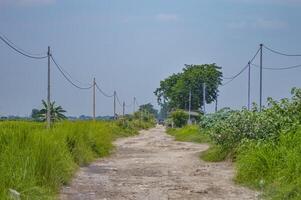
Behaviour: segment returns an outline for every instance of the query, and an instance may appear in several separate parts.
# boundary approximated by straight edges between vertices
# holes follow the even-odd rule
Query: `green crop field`
[[[123,137],[137,134],[139,129],[152,127],[153,123],[147,122],[141,122],[136,119],[131,121],[104,122],[102,121],[92,122],[90,121],[62,122],[55,124],[52,129],[47,130],[44,123],[13,121],[0,122],[0,199],[10,199],[11,194],[10,190],[14,190],[20,193],[21,199],[26,199],[30,200],[37,199],[52,199],[56,198],[59,188],[70,180],[79,166],[85,165],[97,158],[108,155],[114,148],[112,144],[113,140],[119,137]]]

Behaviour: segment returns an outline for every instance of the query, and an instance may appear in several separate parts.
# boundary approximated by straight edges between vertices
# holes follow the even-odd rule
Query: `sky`
[[[222,68],[224,76],[232,76],[241,70],[253,56],[261,43],[275,49],[289,53],[301,53],[301,0],[150,0],[29,0],[0,0],[0,32],[21,48],[32,53],[45,53],[50,45],[53,57],[74,79],[79,80],[84,87],[91,83],[94,77],[102,89],[109,94],[116,90],[120,100],[130,105],[135,95],[139,104],[151,103],[157,106],[153,91],[158,87],[161,80],[174,73],[180,72],[185,64],[196,64],[215,63]],[[29,116],[33,108],[41,108],[41,100],[47,97],[47,60],[33,60],[17,54],[0,41],[0,115],[14,115]],[[51,63],[51,98],[68,111],[67,115],[92,115],[92,90],[78,90],[68,83]],[[276,99],[290,97],[291,87],[301,87],[301,68],[287,71],[263,71],[263,98],[272,97]],[[247,73],[245,72],[228,85],[219,87],[218,108],[229,107],[237,109],[247,105]],[[263,65],[267,67],[280,67],[301,64],[301,57],[289,57],[279,56],[264,49],[263,56]],[[113,100],[96,93],[96,115],[113,115]],[[251,74],[251,99],[258,104],[259,98],[259,70],[254,67]],[[214,111],[214,104],[206,105],[209,112]],[[134,108],[128,107],[125,112],[131,113]],[[259,60],[255,59],[254,63],[258,64]],[[122,108],[118,106],[118,113]]]

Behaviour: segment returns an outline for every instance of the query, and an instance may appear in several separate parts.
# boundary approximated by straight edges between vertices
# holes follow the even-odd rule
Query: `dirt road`
[[[87,167],[82,167],[71,184],[71,185],[62,189],[60,198],[63,200],[91,200],[95,199],[106,200],[175,200],[211,200],[215,199],[232,200],[257,199],[257,193],[242,187],[235,185],[232,180],[233,176],[233,168],[230,163],[223,162],[219,163],[209,163],[202,161],[198,158],[200,152],[205,150],[209,147],[204,144],[198,144],[174,141],[172,137],[167,136],[163,127],[158,127],[146,131],[142,131],[140,135],[115,141],[116,151],[111,157],[99,160]]]

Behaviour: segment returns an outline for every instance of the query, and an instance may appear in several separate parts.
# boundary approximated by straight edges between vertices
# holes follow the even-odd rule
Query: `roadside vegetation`
[[[45,129],[45,124],[37,122],[7,121],[0,121],[0,199],[10,199],[15,194],[19,193],[21,199],[35,200],[36,199],[55,199],[60,187],[69,182],[79,166],[86,165],[95,159],[110,154],[114,148],[112,143],[116,138],[121,137],[130,136],[138,133],[138,130],[152,127],[155,123],[152,117],[142,117],[142,119],[133,118],[125,118],[115,121],[73,121],[75,122],[66,121],[58,122],[49,130]]]
[[[202,143],[206,143],[210,141],[209,136],[201,131],[201,129],[196,125],[188,125],[182,128],[171,128],[167,129],[167,133],[173,136],[174,136],[177,141],[191,142]]]
[[[251,110],[244,109],[240,110],[232,110],[228,108],[222,109],[215,113],[204,115],[200,118],[199,126],[186,126],[180,129],[168,129],[168,133],[174,136],[178,140],[182,141],[203,142],[210,142],[210,148],[201,154],[201,158],[206,161],[217,162],[215,161],[229,160],[234,162],[237,170],[235,181],[241,184],[258,190],[262,192],[262,197],[266,199],[271,199],[280,200],[301,199],[301,114],[301,89],[294,88],[292,91],[292,97],[288,99],[283,99],[276,101],[270,98],[268,100],[268,105],[260,112],[257,106],[254,104]]]

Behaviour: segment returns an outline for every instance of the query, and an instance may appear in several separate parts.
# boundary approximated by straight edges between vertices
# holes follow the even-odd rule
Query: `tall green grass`
[[[200,143],[210,143],[210,147],[205,151],[200,153],[200,158],[206,161],[215,162],[224,160],[229,154],[229,150],[224,149],[222,146],[213,144],[208,133],[205,129],[201,128],[197,125],[189,125],[182,128],[171,128],[167,129],[167,133],[175,137],[176,140],[179,141],[191,142]]]
[[[152,124],[134,121],[130,122],[83,122],[79,121],[75,122],[64,122],[56,124],[53,128],[49,130],[45,129],[44,124],[32,122],[0,122],[0,199],[10,199],[9,188],[18,191],[21,195],[21,199],[31,200],[40,199],[55,199],[58,191],[61,186],[69,181],[79,166],[87,164],[96,158],[108,155],[113,148],[112,141],[119,137],[132,135],[136,134],[138,129],[143,128],[150,127]]]
[[[292,131],[285,134],[281,134],[278,141],[263,141],[259,143],[254,141],[246,142],[242,145],[238,154],[236,165],[237,167],[237,173],[236,178],[237,182],[241,183],[254,188],[260,189],[264,191],[264,195],[267,199],[284,200],[292,199],[297,200],[301,199],[301,127],[296,131]]]
[[[174,136],[177,141],[193,142],[200,143],[206,143],[210,141],[209,138],[209,137],[206,133],[201,131],[201,129],[196,125],[189,125],[182,128],[171,128],[167,129],[167,133],[173,136]]]

